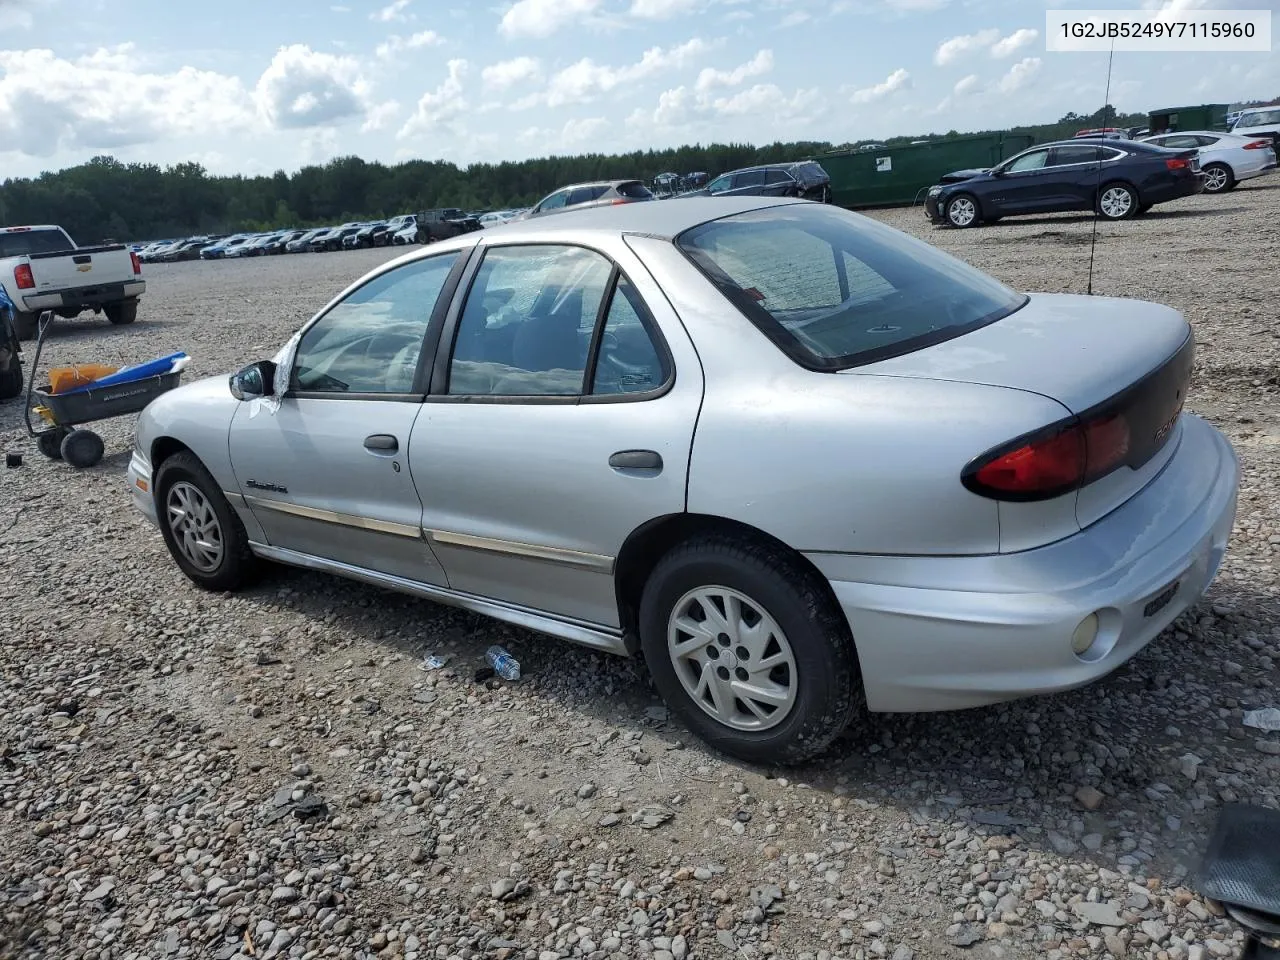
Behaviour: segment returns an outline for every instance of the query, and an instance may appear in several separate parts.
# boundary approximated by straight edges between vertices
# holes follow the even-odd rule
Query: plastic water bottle
[[[494,670],[497,675],[508,681],[518,680],[520,676],[520,665],[514,657],[500,645],[494,645],[489,648],[486,653],[487,662]]]

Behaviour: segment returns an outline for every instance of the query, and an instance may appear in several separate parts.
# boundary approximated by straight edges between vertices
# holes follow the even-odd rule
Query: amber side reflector
[[[137,488],[144,492],[149,492],[149,486],[147,481],[140,478],[135,480],[135,484]]]

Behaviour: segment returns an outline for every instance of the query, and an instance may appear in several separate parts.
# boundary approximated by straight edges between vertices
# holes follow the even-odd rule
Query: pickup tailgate
[[[33,289],[21,291],[27,296],[74,290],[87,287],[117,286],[136,278],[129,249],[123,245],[92,246],[68,251],[29,254],[28,259],[35,285]]]

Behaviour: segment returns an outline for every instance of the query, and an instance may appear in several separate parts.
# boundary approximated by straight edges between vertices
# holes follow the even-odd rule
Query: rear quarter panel
[[[705,376],[705,394],[691,452],[688,511],[733,519],[766,532],[798,550],[882,554],[978,554],[999,552],[1000,530],[996,503],[965,490],[959,478],[966,463],[994,446],[1063,416],[1063,407],[1046,397],[1002,387],[862,374],[814,374],[792,362],[710,285],[669,240],[632,236],[627,241],[656,276],[696,345]]]

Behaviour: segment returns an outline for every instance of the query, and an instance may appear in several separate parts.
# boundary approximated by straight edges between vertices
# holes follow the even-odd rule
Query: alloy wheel
[[[1129,213],[1133,203],[1133,196],[1126,187],[1116,186],[1107,189],[1102,195],[1100,202],[1101,209],[1105,216],[1112,219],[1121,219]]]
[[[951,223],[958,227],[965,227],[970,225],[976,217],[977,213],[975,203],[967,197],[960,197],[951,201],[947,209],[947,216]]]
[[[1214,193],[1219,192],[1225,189],[1229,181],[1227,170],[1219,166],[1214,166],[1209,168],[1205,172],[1205,191]]]
[[[203,492],[193,484],[184,480],[174,483],[169,489],[166,499],[167,521],[175,543],[184,557],[201,573],[210,573],[216,570],[222,561],[224,551],[222,531],[216,514],[210,502]]]
[[[704,712],[723,725],[740,731],[765,731],[784,721],[797,700],[798,684],[794,652],[782,629],[763,607],[741,592],[722,586],[705,586],[689,591],[674,605],[668,621],[668,651],[676,674],[686,693]]]

